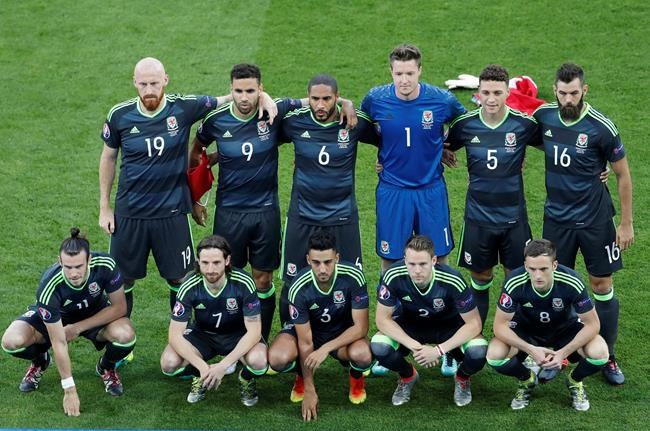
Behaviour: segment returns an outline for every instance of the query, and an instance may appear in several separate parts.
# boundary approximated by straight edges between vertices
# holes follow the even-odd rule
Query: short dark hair
[[[89,242],[84,235],[80,234],[80,230],[76,227],[72,227],[70,230],[70,237],[66,238],[62,243],[59,250],[59,254],[64,253],[70,256],[74,256],[79,254],[83,251],[85,251],[87,255],[87,259],[90,255],[90,247]]]
[[[417,252],[426,251],[432,257],[436,256],[433,241],[428,237],[424,235],[413,235],[407,242],[405,246],[405,254],[407,249],[410,249]]]
[[[393,49],[393,50],[389,55],[389,61],[392,67],[393,61],[404,61],[415,60],[418,67],[422,66],[421,65],[421,52],[417,46],[409,44],[401,44]]]
[[[329,250],[333,250],[337,253],[337,248],[336,239],[335,235],[331,231],[324,229],[318,229],[309,237],[308,244],[308,252],[312,250],[322,251]]]
[[[563,63],[559,68],[556,73],[556,77],[555,82],[569,83],[577,78],[579,79],[581,84],[585,83],[584,82],[584,72],[582,68],[578,65],[573,63]]]
[[[205,249],[217,249],[221,250],[225,260],[231,255],[231,248],[228,242],[224,237],[217,235],[210,235],[201,240],[197,246],[196,251],[196,271],[199,272],[199,268],[198,263],[200,252]],[[226,274],[229,274],[232,270],[232,265],[229,263],[226,267]]]
[[[483,81],[488,81],[505,82],[507,87],[509,82],[509,76],[508,72],[506,68],[500,65],[494,64],[490,64],[484,68],[481,72],[479,76],[479,83]]]
[[[326,74],[318,74],[310,79],[308,86],[308,92],[310,92],[311,88],[316,85],[325,85],[330,87],[335,94],[338,93],[338,85],[336,80],[333,76]]]
[[[524,258],[529,257],[536,257],[544,255],[550,257],[552,261],[555,261],[557,253],[555,245],[550,240],[544,239],[530,241],[524,248]]]
[[[243,64],[238,64],[233,67],[230,74],[231,82],[238,79],[244,79],[255,78],[259,84],[261,81],[261,72],[258,66],[251,64],[241,63]]]

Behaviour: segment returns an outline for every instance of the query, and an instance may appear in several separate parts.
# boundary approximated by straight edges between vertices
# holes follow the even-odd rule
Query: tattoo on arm
[[[261,315],[257,314],[259,315],[247,316],[245,316],[245,320],[250,322],[254,322],[262,320],[261,319]]]

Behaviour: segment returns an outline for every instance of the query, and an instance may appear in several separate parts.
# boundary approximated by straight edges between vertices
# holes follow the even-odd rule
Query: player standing
[[[624,376],[617,363],[614,348],[618,333],[619,303],[614,294],[612,274],[622,268],[621,252],[629,248],[634,240],[632,213],[632,183],[626,153],[614,123],[583,100],[589,88],[585,83],[583,69],[573,63],[565,63],[557,70],[554,88],[557,102],[541,106],[533,115],[539,123],[545,153],[547,198],[545,205],[543,235],[557,246],[559,263],[573,269],[578,249],[583,255],[595,301],[595,308],[600,320],[600,333],[607,343],[610,354],[608,365],[602,369],[609,384],[619,385],[624,383]],[[609,162],[616,176],[621,214],[618,228],[612,221],[615,211],[607,186],[598,179],[598,173],[605,169]]]

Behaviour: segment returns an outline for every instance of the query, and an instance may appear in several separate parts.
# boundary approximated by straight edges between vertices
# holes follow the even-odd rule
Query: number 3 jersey
[[[209,96],[201,96],[169,94],[164,96],[159,111],[154,116],[141,111],[137,97],[117,105],[111,109],[104,124],[101,137],[107,146],[121,151],[121,161],[118,185],[115,201],[115,213],[121,217],[147,219],[164,218],[191,212],[191,199],[186,174],[188,163],[188,139],[192,125],[217,106],[217,99]]]
[[[242,270],[233,268],[231,273],[227,275],[226,284],[218,294],[212,293],[206,285],[203,276],[197,272],[184,282],[179,289],[176,302],[171,315],[172,320],[180,322],[188,322],[194,314],[194,327],[210,334],[219,335],[244,335],[246,331],[244,316],[254,316],[260,314],[260,302],[256,293],[254,280]]]
[[[319,338],[334,338],[353,325],[352,309],[367,309],[369,305],[366,280],[362,272],[351,264],[337,263],[331,287],[327,293],[319,289],[315,275],[310,267],[306,267],[298,273],[289,289],[289,315],[293,324],[303,324],[309,322],[313,334]]]
[[[202,122],[196,135],[204,146],[208,146],[211,142],[216,141],[218,156],[218,183],[216,197],[217,208],[226,208],[239,212],[259,212],[279,208],[278,189],[278,138],[282,117],[288,112],[301,106],[300,99],[276,99],[278,114],[273,124],[269,123],[267,114],[259,120],[257,110],[248,120],[242,120],[233,113],[233,103],[222,106],[208,114]]]
[[[613,163],[626,157],[616,125],[587,103],[579,120],[568,124],[561,119],[557,102],[540,106],[534,115],[539,124],[539,132],[543,137],[545,156],[547,197],[545,204],[545,218],[565,227],[578,229],[610,222],[615,212],[611,197],[606,184],[601,182],[599,175],[606,167],[608,161]]]
[[[91,257],[88,263],[88,276],[85,282],[77,288],[68,282],[59,263],[53,265],[45,271],[39,283],[36,295],[37,301],[37,309],[44,323],[54,323],[62,319],[63,325],[79,322],[92,316],[108,305],[108,299],[106,295],[119,290],[123,284],[123,278],[114,260],[105,253],[91,252]]]
[[[547,336],[558,333],[578,320],[577,314],[582,314],[591,310],[593,306],[584,285],[576,272],[565,266],[559,265],[553,273],[553,286],[547,292],[539,293],[532,285],[530,276],[523,266],[513,271],[506,279],[498,303],[498,308],[507,313],[515,313],[511,325],[521,325],[526,331],[536,335]]]
[[[394,307],[394,318],[398,319],[399,323],[418,330],[424,330],[449,323],[455,325],[462,319],[460,315],[468,312],[476,307],[472,293],[463,279],[459,272],[446,265],[436,264],[432,271],[432,279],[426,290],[420,290],[412,281],[404,261],[400,261],[392,265],[385,273],[378,288],[377,299],[380,304],[389,307]]]

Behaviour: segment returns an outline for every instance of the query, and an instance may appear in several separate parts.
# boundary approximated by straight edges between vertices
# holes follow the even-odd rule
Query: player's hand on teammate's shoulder
[[[74,386],[65,390],[64,389],[63,406],[65,415],[70,416],[80,416],[80,401],[75,387]]]
[[[304,390],[305,392],[301,407],[302,407],[302,412],[303,420],[306,422],[317,419],[317,413],[319,401],[318,396],[315,391]]]
[[[339,124],[346,124],[346,129],[351,129],[355,128],[358,123],[358,119],[354,105],[350,100],[346,99],[340,99],[341,103],[341,112]]]
[[[267,92],[261,91],[259,98],[259,108],[258,119],[262,118],[265,112],[268,114],[268,123],[273,125],[273,122],[278,113],[278,109],[276,104]]]

